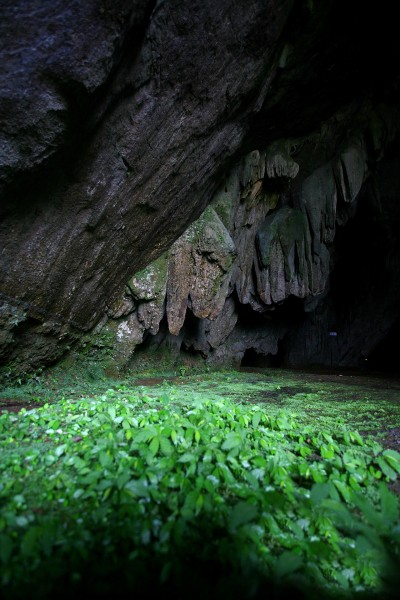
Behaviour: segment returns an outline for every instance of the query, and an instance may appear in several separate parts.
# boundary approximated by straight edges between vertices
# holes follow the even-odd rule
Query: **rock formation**
[[[399,70],[396,63],[398,45],[392,4],[379,6],[379,13],[360,3],[262,0],[239,1],[89,0],[85,2],[4,0],[0,8],[1,48],[0,131],[0,358],[4,364],[25,370],[54,362],[84,335],[104,330],[113,337],[119,361],[128,365],[140,344],[170,345],[177,351],[198,352],[210,362],[241,362],[250,351],[289,366],[323,365],[357,367],[395,334],[400,323],[399,164]]]
[[[273,148],[251,152],[235,166],[203,215],[173,244],[160,269],[159,260],[137,276],[143,293],[134,295],[133,303],[135,307],[129,317],[133,334],[114,346],[123,350],[127,363],[134,358],[134,349],[146,340],[154,346],[167,346],[175,336],[177,350],[199,352],[208,362],[239,364],[251,348],[257,357],[269,357],[269,364],[281,349],[280,363],[298,366],[313,365],[360,367],[382,334],[382,324],[388,329],[395,322],[400,298],[400,282],[397,266],[390,274],[390,293],[375,310],[372,305],[381,292],[374,289],[374,280],[367,285],[363,302],[351,293],[338,282],[332,290],[331,276],[338,268],[338,251],[343,252],[341,244],[335,244],[336,230],[344,227],[364,204],[370,204],[368,197],[377,181],[377,174],[383,165],[368,154],[367,143],[371,126],[378,116],[368,111],[369,118],[357,123],[357,136],[347,136],[342,149],[335,148],[330,160],[305,177],[301,178],[303,161],[307,159],[309,140],[296,140],[296,161]],[[399,244],[395,240],[399,212],[392,206],[398,190],[396,176],[387,174],[387,185],[394,185],[393,198],[384,197],[386,220],[389,213],[396,217],[391,226],[392,251],[398,253]],[[153,272],[163,273],[157,304],[151,301],[145,283]],[[373,259],[365,265],[353,263],[351,253],[359,253],[356,240],[346,260],[365,275],[367,270],[380,268]],[[126,320],[117,312],[111,313],[105,331],[118,325],[118,331],[126,329]],[[144,328],[141,313],[144,306],[155,317],[157,328]],[[332,296],[339,292],[343,295],[346,317],[332,303]],[[329,135],[331,124],[325,123],[325,132],[320,132],[320,139],[314,136],[313,143],[325,144],[324,136]],[[376,222],[380,218],[375,206],[370,206],[370,218]],[[281,183],[281,191],[268,191],[277,178]],[[359,305],[353,316],[349,309],[355,302]],[[163,325],[165,332],[151,340]],[[141,334],[135,337],[138,326]]]

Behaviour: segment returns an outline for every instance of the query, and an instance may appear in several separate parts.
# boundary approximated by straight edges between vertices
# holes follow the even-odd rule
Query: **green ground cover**
[[[53,370],[16,385],[2,385],[0,407],[9,407],[0,414],[0,585],[4,598],[74,597],[78,592],[93,597],[116,597],[135,590],[139,598],[172,591],[176,596],[252,598],[265,597],[266,589],[281,598],[286,591],[312,598],[391,597],[400,555],[399,497],[394,492],[400,471],[400,454],[385,444],[385,433],[400,426],[400,406],[396,388],[314,377],[285,371],[267,370],[263,373],[227,371],[130,374],[118,379]]]

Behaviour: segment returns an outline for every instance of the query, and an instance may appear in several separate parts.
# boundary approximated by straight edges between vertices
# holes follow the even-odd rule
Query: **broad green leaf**
[[[317,467],[313,465],[310,466],[310,471],[311,475],[315,482],[324,482],[326,479],[326,474],[321,467]]]
[[[198,497],[196,501],[196,513],[200,512],[201,509],[204,503],[204,498],[203,494],[199,493]]]
[[[322,458],[329,460],[333,458],[335,453],[333,449],[329,447],[324,445],[325,446],[321,446],[320,450]]]
[[[388,449],[382,452],[382,453],[390,467],[398,473],[400,473],[400,453],[392,449]]]
[[[12,538],[8,535],[4,534],[0,534],[0,559],[3,563],[7,563],[12,553],[14,544]]]
[[[57,457],[59,457],[63,455],[67,447],[66,443],[55,448],[54,452]]]
[[[174,473],[170,473],[165,479],[165,482],[163,479],[163,483],[169,488],[179,488],[182,484],[182,478],[181,474]]]
[[[41,537],[42,531],[41,527],[36,526],[29,528],[23,537],[21,543],[21,551],[24,556],[32,556],[36,553],[39,541]]]
[[[72,496],[74,499],[78,499],[79,498],[83,495],[85,489],[79,488],[75,490]]]
[[[187,519],[189,519],[196,513],[197,509],[197,502],[199,495],[199,490],[193,490],[187,494],[185,500],[184,504],[182,508],[182,516]]]
[[[283,578],[290,574],[291,574],[300,569],[303,564],[303,560],[301,556],[293,552],[286,551],[280,554],[275,564],[274,569],[275,574],[280,578]]]
[[[211,449],[208,448],[205,452],[203,458],[203,462],[212,462],[213,457],[213,453]]]
[[[360,486],[359,481],[363,479],[359,477],[357,477],[357,473],[354,473],[349,476],[349,484],[352,489],[357,491],[361,489]]]
[[[112,463],[112,459],[110,455],[105,451],[101,451],[99,455],[99,461],[102,467],[104,468],[108,466]]]
[[[116,483],[119,490],[123,489],[126,484],[130,478],[130,474],[131,475],[129,471],[125,471],[118,476],[117,479]]]
[[[336,480],[332,480],[333,483],[340,493],[345,501],[349,504],[352,500],[352,492],[351,488],[344,482],[339,480],[334,479]]]
[[[312,454],[312,450],[308,447],[306,446],[302,446],[299,448],[299,452],[302,457],[305,457],[311,454]]]
[[[236,481],[231,471],[228,466],[222,463],[218,463],[218,468],[220,473],[228,484],[231,484],[236,482]]]
[[[229,515],[228,520],[228,524],[231,529],[235,529],[240,526],[244,524],[248,523],[252,521],[257,517],[258,511],[257,507],[247,502],[241,501],[234,506]]]
[[[196,461],[196,455],[192,453],[184,453],[179,457],[178,462],[183,463],[190,463]]]
[[[329,515],[339,523],[347,527],[350,527],[354,525],[354,516],[348,509],[340,499],[338,500],[330,498],[326,498],[321,502],[321,506],[325,509],[327,509]]]
[[[383,456],[379,456],[375,459],[384,475],[393,481],[397,479],[397,474],[395,470],[390,466]]]
[[[134,441],[139,444],[139,443],[146,442],[151,439],[154,435],[154,434],[153,430],[147,429],[143,429],[138,432],[134,437]]]
[[[187,429],[184,436],[186,441],[188,445],[191,445],[194,435],[194,431],[195,431],[193,427],[191,427]]]
[[[216,478],[212,476],[208,476],[213,478],[214,479],[208,478],[204,481],[204,486],[207,491],[211,494],[213,494],[216,492],[216,488],[218,485],[219,484],[219,480]]]
[[[149,448],[152,455],[155,456],[157,453],[160,445],[160,441],[158,437],[154,437],[150,443]]]
[[[353,494],[354,502],[360,510],[364,519],[377,531],[375,532],[380,532],[382,528],[385,524],[383,520],[383,515],[376,510],[372,503],[368,501],[366,497],[360,493]]]
[[[260,480],[261,481],[264,479],[265,475],[265,469],[261,468],[254,468],[256,469],[252,469],[251,473],[256,480]]]
[[[315,482],[311,489],[311,502],[315,505],[319,505],[319,503],[330,495],[330,487],[329,483]]]
[[[111,486],[104,490],[102,498],[103,501],[107,499],[110,495],[112,490],[112,488]]]
[[[108,479],[102,479],[97,483],[96,488],[96,490],[101,491],[103,491],[111,487],[112,487],[113,483],[114,483],[112,480]],[[83,494],[83,489],[82,492]]]
[[[242,444],[242,439],[241,435],[237,433],[232,432],[227,435],[225,440],[222,445],[222,449],[225,450],[230,450],[234,448],[240,447]]]
[[[124,489],[128,491],[132,495],[136,497],[141,497],[148,498],[150,494],[148,484],[146,479],[142,479],[136,480],[133,479],[126,483]]]
[[[356,538],[355,542],[357,550],[360,554],[362,554],[369,553],[373,547],[372,543],[364,536],[360,535]]]
[[[172,454],[173,450],[173,447],[171,443],[167,437],[161,436],[159,438],[160,446],[162,453],[167,456]]]
[[[364,445],[364,442],[360,434],[356,431],[354,432],[349,432],[350,439],[352,442],[356,442],[358,444],[362,446]]]
[[[383,482],[379,486],[381,502],[382,510],[382,516],[388,527],[392,524],[394,525],[399,519],[399,503],[398,499],[387,487]]]

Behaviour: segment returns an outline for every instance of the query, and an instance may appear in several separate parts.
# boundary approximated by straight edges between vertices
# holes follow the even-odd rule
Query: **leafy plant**
[[[303,424],[293,412],[271,409],[266,405],[219,398],[166,386],[162,393],[144,394],[125,382],[91,396],[67,397],[43,407],[0,416],[0,439],[2,458],[0,469],[0,576],[4,594],[10,598],[48,598],[61,588],[68,594],[84,590],[94,593],[112,593],[117,582],[122,591],[145,585],[149,592],[173,590],[200,596],[227,593],[236,598],[256,597],[265,587],[278,589],[285,584],[325,598],[350,597],[367,592],[379,596],[392,575],[391,565],[400,559],[399,500],[386,485],[396,480],[400,471],[400,454],[339,424],[325,429]]]

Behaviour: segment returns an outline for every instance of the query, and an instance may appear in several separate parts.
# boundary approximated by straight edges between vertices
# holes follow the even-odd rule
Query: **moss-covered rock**
[[[203,318],[215,319],[223,307],[227,294],[230,277],[230,271],[236,252],[234,243],[229,233],[213,208],[209,207],[203,214],[173,246],[171,250],[168,271],[167,298],[166,312],[168,320],[169,331],[176,336],[182,328],[185,318],[188,305],[196,317]]]

